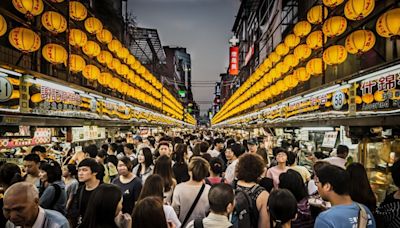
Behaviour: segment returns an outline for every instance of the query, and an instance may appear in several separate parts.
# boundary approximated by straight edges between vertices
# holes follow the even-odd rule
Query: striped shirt
[[[400,226],[400,199],[395,199],[394,196],[395,193],[391,193],[393,194],[389,194],[381,204],[376,211],[377,216],[379,216],[384,224],[384,227],[391,228],[399,228]]]

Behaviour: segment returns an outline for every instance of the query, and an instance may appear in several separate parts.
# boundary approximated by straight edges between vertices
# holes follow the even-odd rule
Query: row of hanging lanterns
[[[128,49],[122,46],[121,42],[113,38],[112,33],[108,30],[103,28],[102,22],[98,19],[94,17],[87,18],[89,12],[84,5],[78,1],[69,1],[69,13],[70,18],[76,21],[84,21],[84,27],[89,34],[95,35],[98,41],[102,44],[107,45],[109,51],[103,50],[97,42],[88,39],[87,34],[80,29],[72,28],[69,32],[69,39],[70,45],[81,48],[84,54],[91,58],[96,58],[98,62],[117,72],[121,76],[126,78],[137,86],[141,85],[150,93],[152,97],[143,92],[139,92],[139,97],[146,103],[161,108],[162,104],[155,98],[159,99],[163,96],[167,96],[166,105],[172,108],[167,109],[168,114],[174,117],[182,117],[182,105],[167,90],[163,88],[161,83],[131,55]],[[67,21],[64,16],[57,12],[53,11],[48,11],[43,13],[44,5],[42,0],[12,0],[14,7],[29,18],[42,14],[41,19],[43,27],[50,32],[56,34],[65,32],[67,28]],[[126,83],[108,73],[104,75],[97,66],[91,64],[87,65],[85,60],[80,56],[72,53],[69,57],[70,69],[72,73],[77,73],[81,72],[84,77],[90,80],[99,80],[100,84],[105,85],[109,84],[110,88],[118,90],[124,94],[128,94],[129,89],[134,89]],[[24,53],[35,52],[41,47],[40,37],[37,33],[30,29],[20,27],[12,29],[9,33],[9,40],[13,47]],[[68,59],[68,53],[61,45],[50,43],[42,47],[42,55],[45,60],[53,64],[66,64]],[[7,31],[7,22],[1,14],[0,16],[0,36],[3,36]],[[130,68],[131,68],[144,78],[140,79]],[[63,0],[50,0],[54,3],[58,3],[63,2]],[[113,57],[114,53],[119,59]]]
[[[327,65],[337,65],[342,63],[346,60],[348,53],[360,55],[372,49],[375,44],[376,40],[374,33],[368,30],[356,30],[346,37],[345,45],[334,45],[323,51],[323,58],[315,58],[308,61],[305,67],[301,67],[294,70],[292,74],[285,76],[282,80],[278,80],[274,85],[270,86],[271,93],[266,92],[267,89],[260,93],[264,87],[288,72],[288,68],[292,68],[298,65],[298,61],[302,61],[310,57],[311,53],[311,49],[317,49],[322,48],[328,37],[334,37],[342,35],[347,29],[347,19],[352,20],[360,20],[366,18],[373,10],[376,3],[372,0],[366,0],[362,1],[350,0],[346,3],[345,10],[345,14],[346,18],[340,16],[335,16],[327,19],[328,14],[328,10],[325,6],[332,8],[341,4],[345,1],[338,1],[330,0],[324,1],[324,5],[313,6],[307,13],[307,21],[300,21],[294,26],[293,33],[287,36],[282,43],[277,46],[274,52],[271,53],[256,71],[231,97],[213,119],[213,123],[217,123],[250,107],[249,104],[256,105],[264,100],[269,99],[271,94],[275,95],[282,91],[296,87],[299,81],[307,81],[311,75],[317,76],[322,74]],[[400,7],[387,11],[378,18],[376,26],[377,33],[381,36],[389,38],[400,36]],[[311,24],[323,24],[322,31],[318,30],[312,32]],[[273,75],[272,80],[266,78],[258,73],[258,69],[266,73],[269,69],[269,75]],[[306,44],[300,44],[295,37],[301,38],[306,37]],[[293,55],[285,56],[293,48]],[[260,79],[259,84],[254,82]],[[282,81],[287,86],[282,85]],[[279,62],[283,58],[283,62]],[[275,64],[275,68],[271,67]]]

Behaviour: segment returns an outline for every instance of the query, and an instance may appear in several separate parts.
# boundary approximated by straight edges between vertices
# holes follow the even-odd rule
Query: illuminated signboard
[[[234,76],[238,75],[239,71],[239,47],[230,47],[230,61],[229,74]]]

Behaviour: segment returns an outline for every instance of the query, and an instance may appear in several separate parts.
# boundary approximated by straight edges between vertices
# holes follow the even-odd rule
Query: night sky
[[[192,75],[194,100],[200,103],[200,110],[203,115],[211,106],[211,102],[214,96],[214,85],[204,85],[195,84],[196,81],[219,81],[219,74],[226,72],[229,60],[229,40],[232,36],[232,27],[240,4],[240,0],[129,0],[129,9],[136,17],[139,27],[152,28],[157,29],[163,46],[175,46],[186,47],[188,52],[191,56],[192,66]]]

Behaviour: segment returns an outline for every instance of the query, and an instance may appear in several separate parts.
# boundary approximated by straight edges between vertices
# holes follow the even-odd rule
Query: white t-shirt
[[[181,227],[181,223],[178,218],[172,206],[168,205],[163,205],[163,208],[165,216],[167,222],[171,222],[175,224],[176,228],[177,228]]]
[[[225,174],[225,179],[229,182],[227,183],[232,183],[235,178],[235,177],[236,164],[238,163],[238,159],[237,159],[231,163],[227,168]]]
[[[220,153],[218,150],[214,149],[213,150],[209,150],[208,152],[211,156],[212,157],[218,157]]]
[[[339,157],[329,157],[322,160],[330,163],[330,164],[338,166],[344,169],[346,169],[345,165],[346,161],[347,160]]]

